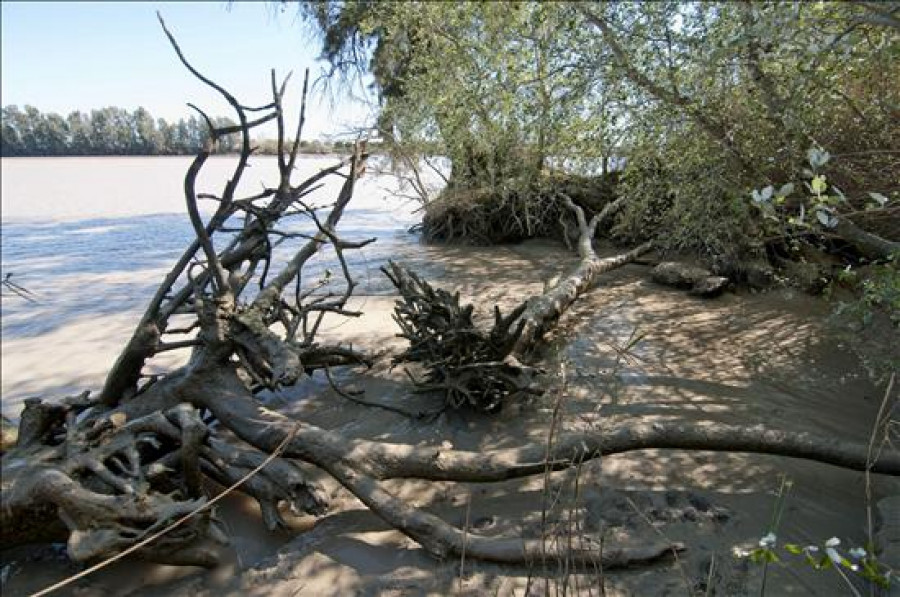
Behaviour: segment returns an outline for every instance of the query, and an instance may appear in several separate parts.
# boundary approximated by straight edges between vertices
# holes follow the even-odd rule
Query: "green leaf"
[[[826,190],[827,186],[826,179],[824,175],[817,175],[812,179],[811,184],[811,190],[817,194],[820,194]]]
[[[794,183],[789,182],[779,188],[777,195],[781,197],[785,197],[789,195],[793,192],[794,188]]]
[[[828,152],[815,148],[810,148],[807,153],[807,159],[811,167],[815,169],[822,167],[830,160],[830,155]]]
[[[792,554],[797,555],[801,554],[803,551],[799,545],[789,543],[784,545],[785,550]]]
[[[832,185],[832,190],[835,194],[837,199],[842,202],[847,202],[847,199],[844,193],[836,186]]]
[[[879,193],[873,192],[869,192],[868,195],[874,200],[878,203],[879,207],[883,207],[889,200],[887,197]]]
[[[838,222],[838,218],[836,217],[831,209],[823,206],[818,206],[816,210],[816,215],[817,219],[821,225],[827,228],[833,228],[837,226]]]

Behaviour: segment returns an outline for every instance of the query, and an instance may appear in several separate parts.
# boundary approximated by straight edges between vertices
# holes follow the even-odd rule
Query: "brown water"
[[[33,293],[37,302],[28,302],[4,290],[2,298],[2,409],[4,415],[16,416],[25,397],[46,393],[63,394],[98,385],[157,285],[192,237],[180,187],[191,157],[128,157],[124,158],[3,158],[2,165],[2,273]],[[418,241],[405,230],[416,220],[412,213],[416,206],[387,193],[398,185],[389,177],[366,177],[358,185],[354,202],[342,218],[343,232],[349,240],[377,237],[379,242],[347,256],[360,283],[359,294],[384,293],[390,285],[377,274],[377,265],[401,248],[412,251]],[[236,195],[257,193],[262,183],[273,184],[277,171],[272,155],[252,160]],[[211,157],[198,180],[198,192],[222,192],[218,185],[229,178],[236,161],[231,157]],[[295,182],[337,162],[333,157],[299,159]],[[312,200],[315,204],[333,202],[342,180],[332,177]],[[310,282],[327,267],[335,268],[334,258],[326,253],[310,261]],[[311,223],[300,221],[286,224],[288,230],[309,231]],[[161,368],[170,365],[180,356],[167,355],[158,363]],[[276,262],[290,252],[286,245],[275,252]]]
[[[885,388],[873,385],[844,339],[824,323],[831,307],[819,300],[781,290],[762,295],[732,295],[709,302],[649,283],[645,267],[631,265],[611,273],[564,318],[546,356],[551,392],[543,399],[506,409],[495,418],[452,413],[428,424],[344,401],[317,377],[272,398],[272,407],[350,436],[424,444],[448,442],[459,449],[482,450],[546,441],[554,396],[562,394],[562,427],[590,431],[601,420],[673,420],[768,424],[866,442]],[[848,547],[866,542],[864,475],[805,461],[754,455],[652,450],[606,458],[573,471],[499,484],[475,485],[397,480],[386,484],[390,490],[462,527],[467,519],[478,533],[538,536],[543,512],[550,523],[623,542],[658,540],[660,534],[689,546],[677,562],[604,575],[607,595],[682,595],[709,577],[718,595],[758,594],[762,570],[730,555],[733,546],[752,547],[767,532],[783,475],[793,482],[778,531],[779,541],[820,544],[835,535]],[[80,582],[69,595],[167,594],[263,595],[432,594],[522,594],[527,586],[537,595],[555,587],[534,571],[465,562],[460,580],[460,561],[438,562],[369,512],[330,479],[321,478],[332,498],[331,512],[320,519],[297,519],[296,532],[275,536],[262,532],[255,504],[232,499],[224,513],[236,540],[229,560],[212,573],[125,561]],[[19,400],[28,394],[96,387],[139,312],[140,299],[158,278],[163,260],[141,268],[87,271],[96,231],[83,234],[84,267],[50,276],[40,288],[42,316],[30,316],[17,304],[7,324],[8,299],[4,299],[3,408],[14,414]],[[358,304],[367,313],[360,321],[329,325],[326,334],[361,346],[399,348],[390,314],[393,299],[375,271],[388,256],[412,263],[434,280],[487,308],[496,302],[509,306],[542,289],[542,284],[574,259],[560,245],[544,242],[486,249],[422,246],[399,225],[380,224],[387,247],[356,264],[372,274]],[[25,595],[76,570],[49,549],[10,564],[4,595]],[[798,565],[769,567],[767,595],[839,595],[847,592],[834,572],[815,573]],[[412,396],[403,374],[381,361],[372,371],[344,371],[340,381],[366,389],[368,400],[407,404],[428,399]],[[599,594],[597,573],[569,577],[570,591]],[[875,499],[900,492],[898,480],[874,477]],[[98,290],[109,300],[71,304],[72,296]],[[627,359],[616,350],[636,334],[645,334]],[[354,225],[386,221],[370,212]],[[545,481],[554,490],[552,504],[545,497]],[[45,235],[59,235],[57,223]],[[553,570],[554,582],[566,574]],[[16,554],[4,554],[4,566]]]

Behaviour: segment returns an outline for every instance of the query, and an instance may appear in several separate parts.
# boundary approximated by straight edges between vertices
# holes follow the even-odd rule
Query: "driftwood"
[[[367,362],[366,356],[347,347],[320,344],[315,337],[325,314],[353,317],[346,305],[355,285],[342,254],[367,243],[342,240],[336,228],[366,161],[361,144],[351,157],[297,185],[290,182],[301,131],[289,142],[284,135],[282,99],[285,87],[272,82],[273,102],[252,111],[191,66],[170,34],[172,45],[189,71],[222,94],[235,110],[241,124],[228,129],[210,127],[212,141],[223,134],[241,134],[242,148],[234,174],[219,196],[197,194],[194,184],[209,151],[199,154],[185,177],[185,197],[196,237],[158,289],[97,397],[87,393],[52,402],[30,400],[21,416],[17,444],[3,455],[0,500],[0,539],[5,547],[31,542],[66,541],[70,558],[92,562],[140,545],[138,555],[163,563],[212,566],[218,560],[213,545],[228,539],[210,510],[195,514],[205,503],[204,479],[238,488],[259,501],[267,527],[282,526],[279,505],[321,516],[328,508],[322,493],[297,464],[304,461],[328,473],[381,518],[438,557],[465,557],[507,563],[533,564],[538,554],[554,563],[557,556],[606,568],[647,563],[683,547],[665,540],[627,549],[605,544],[600,555],[587,540],[575,552],[555,553],[531,539],[481,536],[461,530],[391,494],[381,482],[393,478],[489,483],[564,469],[603,455],[654,448],[744,451],[810,459],[852,469],[900,476],[900,455],[886,451],[872,464],[864,444],[754,426],[654,424],[604,428],[592,434],[564,435],[550,448],[538,444],[481,453],[353,439],[266,410],[257,398],[260,391],[297,383],[317,369]],[[600,275],[648,249],[645,245],[613,259],[598,259],[589,245],[593,227],[576,208],[582,236],[580,265],[557,286],[494,323],[497,336],[476,336],[498,353],[477,353],[477,359],[518,358]],[[234,192],[252,151],[249,134],[255,125],[274,119],[279,127],[279,182],[254,197],[236,198]],[[311,256],[332,249],[342,266],[337,288],[323,281],[305,289],[299,282]],[[146,377],[143,364],[156,353],[187,347],[192,353],[186,365],[161,376]],[[342,176],[344,185],[325,217],[304,200],[326,176]],[[288,217],[307,217],[314,226],[313,234],[289,233],[278,224]],[[425,296],[441,294],[399,270],[393,270],[394,279]],[[442,295],[430,304],[451,304],[450,320],[468,326],[468,310]],[[293,241],[298,244],[285,263],[273,263],[272,247]],[[210,221],[202,222],[196,204],[201,197],[219,204]],[[183,524],[147,545],[139,544],[187,516]],[[265,114],[251,121],[246,114],[255,110]],[[409,316],[417,314],[415,300],[409,303]],[[223,429],[238,439],[222,440]],[[438,347],[418,347],[427,355]]]
[[[525,302],[505,317],[497,306],[493,326],[489,331],[480,330],[473,320],[474,305],[460,305],[460,296],[433,287],[409,270],[391,262],[383,270],[403,297],[397,303],[393,317],[401,330],[399,336],[409,340],[409,347],[393,359],[393,363],[418,362],[425,365],[427,371],[425,380],[417,380],[409,374],[419,391],[441,391],[447,405],[454,408],[469,406],[488,412],[497,412],[507,400],[523,395],[539,393],[534,378],[538,370],[522,364],[512,353],[524,329],[525,321],[520,319],[527,307]]]
[[[488,412],[496,412],[507,401],[523,395],[541,393],[534,378],[540,369],[523,364],[522,360],[535,346],[543,333],[553,327],[565,311],[605,273],[630,262],[652,249],[649,242],[620,255],[604,259],[598,258],[591,243],[598,225],[618,206],[611,203],[587,223],[583,210],[568,197],[563,195],[563,201],[575,216],[579,231],[578,248],[580,261],[570,273],[541,295],[527,299],[504,317],[499,307],[494,306],[494,323],[490,330],[480,330],[473,320],[474,305],[460,305],[460,296],[432,287],[414,273],[393,262],[383,270],[401,294],[393,317],[401,329],[400,336],[409,340],[410,346],[394,359],[394,363],[417,362],[424,365],[427,371],[425,380],[413,379],[420,391],[442,391],[448,406],[458,408],[464,405]]]
[[[714,276],[710,271],[700,267],[677,262],[663,262],[656,265],[651,271],[651,279],[657,283],[689,291],[693,296],[708,297],[714,297],[720,295],[725,289],[729,283],[729,279],[721,276]]]
[[[82,561],[108,556],[132,545],[203,503],[202,478],[230,485],[267,456],[251,446],[223,443],[209,427],[208,411],[193,406],[187,397],[204,386],[206,372],[237,362],[244,387],[252,393],[291,384],[318,369],[367,361],[366,356],[346,346],[328,346],[315,340],[325,314],[354,317],[345,306],[355,286],[343,254],[375,240],[350,242],[339,237],[335,229],[367,160],[362,143],[349,158],[295,185],[291,182],[304,121],[308,75],[304,82],[298,129],[292,139],[285,135],[283,99],[287,81],[278,84],[272,72],[272,101],[262,107],[248,107],[192,67],[160,18],[164,30],[181,61],[196,77],[220,93],[235,110],[239,125],[217,129],[200,109],[195,108],[209,125],[210,144],[194,159],[184,179],[184,195],[195,238],[162,282],[96,397],[86,394],[53,404],[30,400],[21,416],[17,445],[3,457],[2,516],[4,546],[31,541],[67,539],[70,557]],[[325,502],[294,462],[278,459],[243,485],[241,490],[257,499],[268,527],[285,526],[277,507],[282,501],[299,511],[322,513]],[[224,538],[212,516],[203,513],[139,554],[168,563],[214,565],[214,552],[204,546]],[[278,182],[252,197],[234,196],[253,150],[249,137],[252,129],[273,119],[278,127]],[[197,193],[196,179],[218,138],[239,133],[242,145],[233,174],[219,195]],[[325,247],[335,251],[344,275],[302,287],[301,272],[310,258]],[[162,376],[144,375],[145,362],[164,351],[191,349],[188,365]],[[307,200],[326,177],[343,177],[341,190],[324,218]],[[289,218],[307,218],[315,229],[309,235],[282,229],[278,225]],[[273,263],[273,248],[294,243],[296,248],[284,264]],[[201,221],[198,200],[216,201],[217,208],[208,222]]]
[[[846,216],[839,216],[834,232],[852,245],[864,256],[870,259],[890,259],[892,255],[900,253],[900,242],[886,239],[862,229]]]

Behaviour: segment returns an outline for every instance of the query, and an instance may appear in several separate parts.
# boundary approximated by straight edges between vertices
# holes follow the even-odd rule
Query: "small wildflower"
[[[825,553],[834,564],[841,564],[842,560],[840,555],[837,550],[832,547],[825,547]]]
[[[804,550],[810,553],[817,553],[819,550],[818,546],[814,545],[809,545],[804,548]]]
[[[777,537],[774,533],[770,532],[759,540],[759,546],[765,548],[775,547]]]
[[[831,538],[825,542],[825,547],[828,548],[833,548],[838,546],[842,543],[841,542],[837,537],[833,537]]]
[[[852,557],[856,559],[860,559],[865,558],[867,554],[866,550],[860,547],[856,547],[850,549],[848,553]]]
[[[732,551],[734,556],[740,558],[745,558],[750,556],[750,551],[748,550],[737,547],[734,547]]]

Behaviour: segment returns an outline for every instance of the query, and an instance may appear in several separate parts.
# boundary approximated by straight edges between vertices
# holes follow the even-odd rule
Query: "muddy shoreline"
[[[330,479],[318,474],[333,501],[328,515],[293,519],[295,533],[267,534],[260,527],[256,505],[239,498],[230,501],[222,515],[235,537],[228,563],[210,572],[125,561],[82,581],[69,595],[202,595],[491,594],[540,594],[562,582],[584,594],[599,594],[600,576],[607,594],[685,594],[688,585],[702,594],[708,581],[717,595],[757,594],[762,569],[732,556],[732,548],[753,546],[767,531],[783,475],[793,483],[777,535],[795,543],[820,543],[835,535],[849,546],[865,543],[864,475],[805,461],[756,455],[652,450],[601,459],[566,472],[497,484],[476,485],[399,480],[387,483],[388,489],[453,523],[489,535],[540,536],[542,529],[630,544],[666,537],[689,547],[678,559],[635,570],[610,572],[512,568],[465,561],[438,562],[386,525]],[[646,266],[630,265],[609,274],[565,316],[543,355],[551,391],[544,397],[506,409],[496,417],[450,412],[429,423],[349,402],[333,392],[319,376],[269,398],[269,406],[347,436],[479,450],[546,441],[557,397],[562,430],[589,430],[603,420],[756,422],[867,441],[884,389],[872,384],[849,346],[824,323],[830,308],[824,301],[782,290],[761,294],[729,294],[709,302],[649,282]],[[541,291],[543,283],[574,259],[560,244],[537,241],[491,248],[427,247],[394,256],[420,264],[431,279],[484,307],[512,304]],[[401,370],[389,370],[388,355],[400,347],[391,318],[392,295],[372,294],[355,299],[366,314],[360,320],[328,328],[327,336],[387,351],[372,370],[344,370],[339,382],[366,390],[366,399],[427,409],[429,397],[413,396]],[[9,566],[3,594],[25,595],[77,570],[52,549],[3,554],[3,566]],[[837,576],[797,566],[769,568],[768,594],[834,594],[841,589]],[[875,477],[875,499],[900,492],[897,479]],[[638,333],[644,336],[627,357],[617,351]]]

